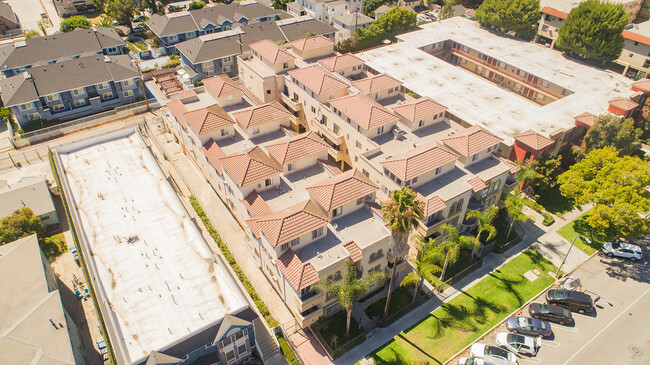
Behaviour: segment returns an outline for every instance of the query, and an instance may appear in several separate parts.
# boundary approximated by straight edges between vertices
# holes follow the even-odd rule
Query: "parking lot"
[[[644,245],[644,260],[635,262],[597,255],[590,259],[575,271],[572,276],[581,280],[583,289],[595,299],[600,296],[596,303],[596,310],[592,313],[583,314],[573,313],[574,323],[565,326],[551,322],[553,334],[548,338],[542,340],[541,347],[536,357],[519,356],[518,364],[604,364],[625,365],[650,363],[650,316],[646,313],[650,305],[650,264],[647,241]],[[496,332],[507,331],[505,325],[501,325],[480,341],[494,346]],[[543,294],[532,302],[544,303],[545,299]],[[528,307],[522,310],[521,315],[528,316]],[[463,356],[469,356],[467,351]]]

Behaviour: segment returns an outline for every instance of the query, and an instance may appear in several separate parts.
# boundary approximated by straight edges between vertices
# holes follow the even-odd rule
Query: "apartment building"
[[[338,15],[361,12],[362,8],[362,0],[297,0],[295,5],[289,8],[288,6],[288,11],[291,12],[297,16],[305,14],[311,17],[329,24],[333,24],[333,18]]]
[[[623,49],[620,56],[615,62],[624,67],[623,74],[629,77],[635,77],[640,71],[646,74],[650,73],[650,20],[639,24],[631,24],[625,27],[622,33],[624,40]]]
[[[117,55],[127,53],[124,41],[113,28],[90,28],[88,29],[77,29],[73,31],[64,33],[57,33],[47,36],[36,36],[26,40],[0,46],[0,77],[7,78],[19,74],[33,66],[40,66],[90,55]]]
[[[0,80],[0,89],[4,105],[12,111],[20,126],[35,120],[68,120],[112,109],[118,106],[134,103],[144,97],[137,67],[127,55],[108,56],[104,55],[93,55],[31,67],[19,74]]]
[[[580,4],[583,0],[540,0],[540,6],[542,17],[539,22],[538,31],[534,41],[547,44],[553,49],[558,36],[559,29],[568,16],[569,12]],[[629,17],[630,24],[635,21],[639,13],[642,8],[643,0],[612,0],[611,3],[617,3],[622,5]]]

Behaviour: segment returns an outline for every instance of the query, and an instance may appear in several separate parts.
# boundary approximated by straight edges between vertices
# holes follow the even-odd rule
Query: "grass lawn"
[[[547,272],[557,270],[554,266],[535,251],[528,250],[482,280],[465,292],[436,310],[412,327],[370,354],[376,364],[433,363],[441,364],[470,343],[523,304],[555,281]],[[535,281],[531,282],[523,276],[523,272],[538,268],[541,274]]]
[[[519,238],[514,227],[512,229],[508,237],[506,239],[506,235],[508,228],[508,218],[506,210],[502,208],[499,211],[495,219],[493,224],[497,231],[495,239],[496,243],[494,251],[498,253],[503,253],[503,246],[507,243]],[[486,237],[487,233],[481,236]],[[480,240],[484,243],[484,239]]]
[[[560,192],[559,186],[555,186],[555,187],[545,191],[534,191],[539,197],[536,202],[543,206],[546,211],[560,217],[567,212],[573,210],[575,207],[575,201],[567,198],[563,196]]]
[[[281,334],[277,336],[277,339],[280,345],[282,353],[283,353],[288,363],[290,364],[297,360],[295,354],[286,340]]]
[[[345,338],[346,318],[346,311],[341,311],[330,318],[329,325],[324,329],[318,331],[330,347],[333,350],[358,336],[364,332],[359,326],[358,322],[353,317],[351,318],[350,333],[350,338]],[[336,342],[337,346],[332,346],[333,343],[332,338],[336,336]]]
[[[612,239],[614,235],[608,234],[594,234],[584,222],[584,218],[588,216],[591,210],[589,210],[574,220],[570,222],[556,232],[571,243],[577,234],[585,236],[591,240],[591,243],[586,242],[582,237],[578,237],[575,241],[575,246],[587,254],[590,255],[597,251],[602,245],[602,243]]]

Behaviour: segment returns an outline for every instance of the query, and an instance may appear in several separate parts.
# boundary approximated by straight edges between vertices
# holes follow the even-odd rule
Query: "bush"
[[[196,9],[200,9],[204,7],[205,5],[206,4],[202,1],[194,1],[189,4],[189,8],[194,10]]]
[[[542,211],[541,213],[544,218],[543,222],[541,223],[545,226],[549,226],[552,225],[555,221],[554,217],[550,214],[546,212]]]
[[[163,67],[164,68],[172,68],[180,66],[180,60],[170,60],[170,61],[166,63]]]
[[[28,30],[28,31],[24,33],[25,39],[29,39],[35,36],[39,35],[38,31],[34,30]]]
[[[75,30],[76,28],[80,28],[87,29],[91,27],[90,21],[85,17],[80,15],[76,15],[66,19],[62,20],[60,24],[60,32],[69,32]]]
[[[203,86],[205,84],[200,80],[199,80],[195,82],[194,86],[197,87]]]

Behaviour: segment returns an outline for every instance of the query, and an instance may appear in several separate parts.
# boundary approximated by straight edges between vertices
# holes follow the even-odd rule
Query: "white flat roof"
[[[126,137],[85,145],[71,151],[59,153],[72,194],[75,207],[78,211],[107,300],[115,313],[131,362],[138,360],[153,350],[159,349],[221,319],[227,313],[240,310],[248,304],[234,281],[220,261],[216,261],[207,244],[138,134],[134,133]],[[138,237],[133,243],[128,243],[129,237]]]
[[[570,10],[578,6],[582,2],[587,0],[540,0],[540,9],[546,7],[550,7],[569,14]],[[625,4],[635,1],[633,0],[608,0],[608,2],[615,3]]]
[[[561,52],[533,43],[495,35],[481,28],[477,22],[461,17],[455,17],[422,25],[420,30],[398,36],[402,42],[356,54],[372,68],[401,80],[407,88],[423,96],[428,96],[448,107],[450,112],[471,124],[479,124],[504,139],[504,143],[511,144],[514,136],[531,128],[545,136],[560,129],[568,129],[574,125],[574,117],[584,112],[590,112],[597,115],[607,110],[609,100],[619,97],[627,97],[633,93],[630,89],[632,81],[614,72],[593,67],[564,57]],[[514,93],[508,91],[466,70],[448,63],[419,49],[423,46],[450,39],[532,74],[569,89],[574,93],[544,106],[540,106]]]

